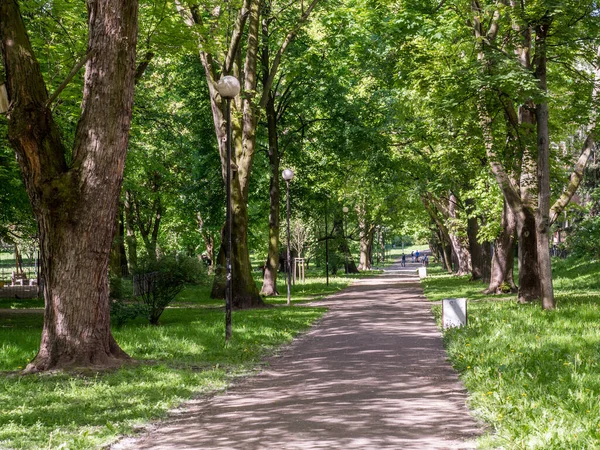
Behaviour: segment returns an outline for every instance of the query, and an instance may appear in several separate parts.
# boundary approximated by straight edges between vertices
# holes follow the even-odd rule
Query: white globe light
[[[222,97],[231,99],[238,95],[240,91],[240,85],[239,81],[236,77],[232,76],[223,76],[217,83],[217,90]]]
[[[344,206],[343,208],[343,212],[346,213],[348,213],[349,210],[348,207]]]
[[[282,173],[283,178],[285,181],[289,181],[293,179],[294,175],[294,172],[290,169],[284,169]]]

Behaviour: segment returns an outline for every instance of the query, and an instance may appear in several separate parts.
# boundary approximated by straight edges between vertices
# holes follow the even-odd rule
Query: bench
[[[16,273],[13,271],[11,276],[11,280],[12,286],[17,286],[17,285],[21,286],[28,285],[28,279],[26,274],[24,273]]]

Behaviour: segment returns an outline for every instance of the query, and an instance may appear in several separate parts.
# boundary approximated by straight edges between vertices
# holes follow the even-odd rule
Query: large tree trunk
[[[536,111],[537,133],[537,165],[538,206],[535,217],[536,227],[537,260],[540,291],[543,309],[555,309],[555,303],[552,280],[550,249],[550,183],[549,120],[549,113],[547,101],[542,100],[537,104]],[[541,23],[536,28],[536,75],[542,92],[547,92],[547,71],[546,40],[549,29],[549,18],[548,22]]]
[[[359,271],[364,270],[371,270],[372,255],[374,232],[375,230],[373,226],[369,226],[361,230],[360,235],[360,258],[359,265],[357,268]]]
[[[489,250],[490,245],[489,242],[480,243],[478,240],[479,224],[479,219],[476,217],[469,217],[467,224],[467,233],[469,245],[469,252],[471,256],[471,280],[474,281],[481,280],[484,282],[490,282],[491,262],[491,256]]]
[[[232,208],[238,212],[232,215],[232,226],[236,233],[232,233],[232,255],[231,259],[232,271],[232,307],[235,309],[245,309],[265,306],[252,275],[252,270],[247,243],[247,236],[248,226],[246,204],[237,201],[232,188]],[[217,269],[212,291],[211,296],[214,298],[224,298],[225,288],[225,281],[223,274],[225,263],[225,244],[227,241],[225,234],[226,227],[224,227],[221,237],[222,244],[219,252]]]
[[[27,372],[72,367],[107,367],[121,364],[127,357],[114,340],[110,331],[108,273],[109,256],[114,234],[132,110],[137,30],[137,1],[110,0],[106,1],[88,0],[89,22],[88,48],[90,57],[87,62],[81,117],[76,131],[71,163],[67,164],[66,151],[48,105],[48,96],[42,76],[26,33],[17,2],[13,0],[0,0],[0,38],[3,61],[12,108],[9,113],[9,139],[16,151],[38,225],[41,249],[41,269],[45,302],[44,322],[39,352],[27,368]]]
[[[232,174],[231,178],[232,244],[231,262],[232,266],[232,306],[238,309],[265,306],[252,275],[247,243],[248,215],[247,207],[249,180],[255,148],[256,118],[254,101],[256,94],[256,70],[259,34],[260,2],[253,0],[246,0],[235,29],[228,55],[228,65],[225,69],[225,74],[229,72],[233,66],[233,55],[238,55],[238,47],[246,20],[249,20],[248,43],[246,62],[244,69],[244,91],[249,93],[241,100],[239,96],[231,100],[232,118]],[[200,55],[208,82],[212,111],[221,159],[223,180],[227,180],[227,147],[225,103],[216,89],[217,74],[212,55],[201,49]],[[223,266],[217,266],[216,273],[211,295],[215,298],[225,298],[225,285],[220,275]],[[193,20],[187,25],[200,24],[202,20],[199,15],[199,10],[192,10]],[[223,249],[223,243],[227,241],[223,239],[218,258],[220,262]],[[223,229],[227,229],[227,223]]]
[[[505,201],[504,201],[501,225],[501,234],[495,241],[492,262],[490,282],[488,287],[485,292],[493,294],[501,294],[503,290],[507,288],[511,292],[517,292],[517,288],[515,285],[513,276],[514,260],[514,239],[516,227],[516,220],[512,212]]]
[[[527,208],[524,208],[521,213],[517,214],[517,229],[519,276],[518,301],[522,303],[533,301],[539,298],[540,291],[537,258],[537,243],[535,217],[533,212]]]

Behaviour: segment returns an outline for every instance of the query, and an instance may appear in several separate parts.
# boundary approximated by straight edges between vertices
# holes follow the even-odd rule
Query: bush
[[[204,270],[201,264],[197,259],[186,257],[177,257],[168,255],[155,260],[145,260],[140,263],[134,275],[134,294],[139,296],[148,309],[148,317],[151,324],[157,325],[160,317],[166,308],[182,290],[186,283],[197,284],[204,280]]]
[[[121,298],[111,299],[110,308],[110,312],[111,324],[119,327],[125,324],[126,322],[134,320],[139,317],[148,317],[149,311],[148,306],[137,301],[130,302],[126,302]]]
[[[579,223],[573,233],[568,236],[567,240],[567,244],[570,248],[575,256],[596,259],[600,259],[600,216],[586,218]]]

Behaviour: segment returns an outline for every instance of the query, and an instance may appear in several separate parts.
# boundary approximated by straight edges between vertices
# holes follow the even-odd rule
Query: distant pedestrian
[[[415,261],[414,251],[411,251],[411,262],[414,263]]]
[[[415,253],[416,262],[417,262],[418,264],[419,260],[420,253],[418,249]]]
[[[425,254],[423,257],[423,266],[427,267],[429,262],[428,257],[429,256]]]
[[[402,254],[401,261],[401,265],[402,267],[406,267],[406,256],[403,252]]]

